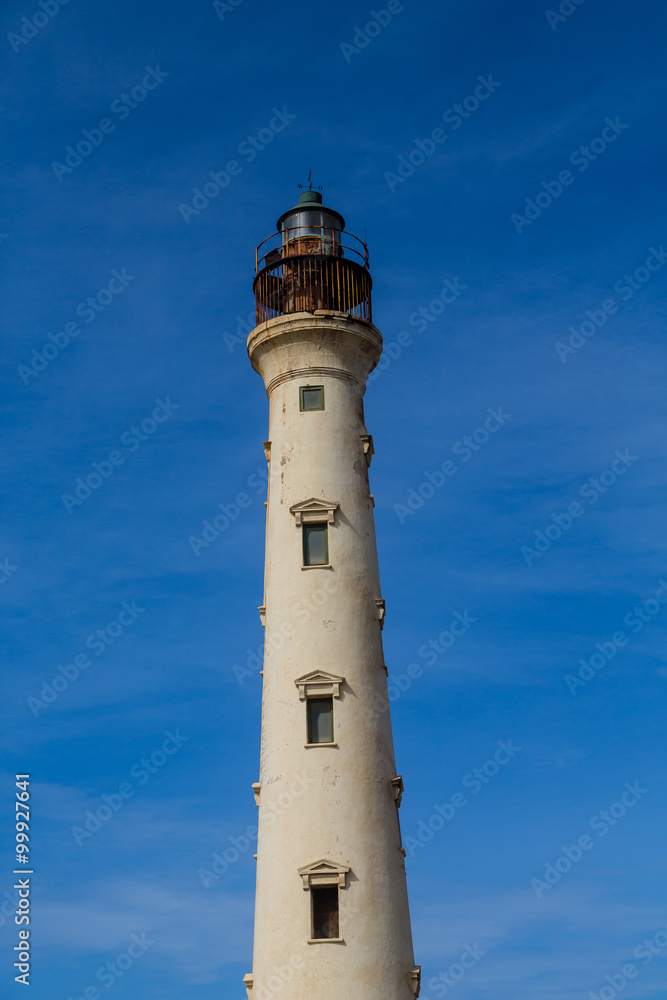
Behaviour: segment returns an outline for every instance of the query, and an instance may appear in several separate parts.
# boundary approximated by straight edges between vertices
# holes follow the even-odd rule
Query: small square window
[[[303,565],[307,566],[328,565],[329,561],[328,550],[328,527],[326,523],[303,524]]]
[[[324,410],[324,391],[323,386],[304,386],[299,389],[300,395],[300,408],[301,412],[319,410]]]
[[[333,743],[333,698],[328,696],[323,698],[310,698],[306,700],[307,710],[307,744]]]
[[[312,926],[312,939],[339,939],[339,903],[337,886],[328,886],[311,888]]]

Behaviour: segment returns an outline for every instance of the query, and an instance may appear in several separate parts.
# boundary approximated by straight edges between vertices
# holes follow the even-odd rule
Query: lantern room
[[[358,318],[371,321],[371,292],[372,282],[369,270],[368,251],[365,242],[345,231],[345,221],[340,213],[323,205],[321,192],[311,189],[301,192],[298,204],[281,215],[277,222],[277,232],[262,242],[256,250],[256,276],[254,282],[257,324],[285,314],[321,310],[345,312]]]

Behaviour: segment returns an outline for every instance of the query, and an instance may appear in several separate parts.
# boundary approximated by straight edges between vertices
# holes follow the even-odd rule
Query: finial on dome
[[[312,180],[312,168],[310,168],[308,178],[308,188],[304,189],[304,185],[298,183],[298,187],[301,191],[299,199],[299,204],[315,203],[320,204],[322,203],[322,197],[321,193],[322,187],[321,185],[314,187]]]

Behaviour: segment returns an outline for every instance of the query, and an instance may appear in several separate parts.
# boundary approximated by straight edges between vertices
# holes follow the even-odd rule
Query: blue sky
[[[528,0],[395,4],[388,24],[358,36],[372,16],[364,3],[274,5],[247,0],[217,11],[211,2],[92,5],[70,0],[43,25],[37,0],[7,0],[2,9],[2,104],[5,117],[2,236],[5,507],[1,540],[3,813],[11,814],[16,772],[32,775],[33,999],[73,1000],[97,984],[101,996],[177,1000],[245,997],[241,978],[251,967],[254,860],[244,832],[257,818],[250,787],[258,771],[260,680],[251,655],[262,644],[263,469],[269,405],[236,330],[251,312],[254,249],[296,198],[309,170],[353,233],[369,236],[375,317],[389,351],[366,396],[366,418],[377,449],[371,470],[387,621],[384,633],[398,764],[407,788],[401,811],[417,959],[427,1000],[561,1000],[616,995],[623,965],[633,964],[623,997],[648,1000],[664,995],[664,738],[666,578],[664,519],[665,457],[665,6],[654,1],[564,4],[558,19]],[[196,554],[188,540],[242,492],[250,500],[218,538]],[[180,208],[232,160],[238,164],[198,215]],[[5,996],[21,992],[8,971],[17,933],[0,907]],[[535,884],[582,836],[591,842],[548,889]],[[107,795],[117,808],[89,838],[75,832]],[[474,621],[449,649],[428,650],[458,614]],[[95,462],[107,475],[81,502],[65,501]],[[122,977],[95,978],[133,943],[145,941]],[[198,872],[223,852],[239,858],[206,889]],[[484,953],[461,981],[445,980],[468,944]],[[79,663],[79,676],[40,708],[44,685]],[[3,850],[2,901],[12,887],[12,838]],[[457,794],[466,800],[446,824],[432,818]],[[521,749],[494,766],[499,741]],[[81,162],[66,150],[83,141]],[[410,663],[423,671],[407,683]]]

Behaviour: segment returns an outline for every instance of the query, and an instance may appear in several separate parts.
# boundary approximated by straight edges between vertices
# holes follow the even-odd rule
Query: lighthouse
[[[262,376],[270,405],[268,440],[263,444],[269,467],[264,595],[259,612],[265,632],[259,777],[253,788],[259,812],[253,968],[244,978],[249,1000],[411,1000],[419,994],[420,970],[414,960],[399,813],[404,784],[395,763],[382,635],[386,609],[380,582],[369,469],[375,448],[365,423],[363,400],[368,376],[381,358],[382,336],[372,322],[369,258],[366,244],[346,231],[343,216],[324,205],[319,190],[303,190],[297,205],[279,217],[276,232],[257,248],[254,286],[257,324],[247,339],[251,366]]]

